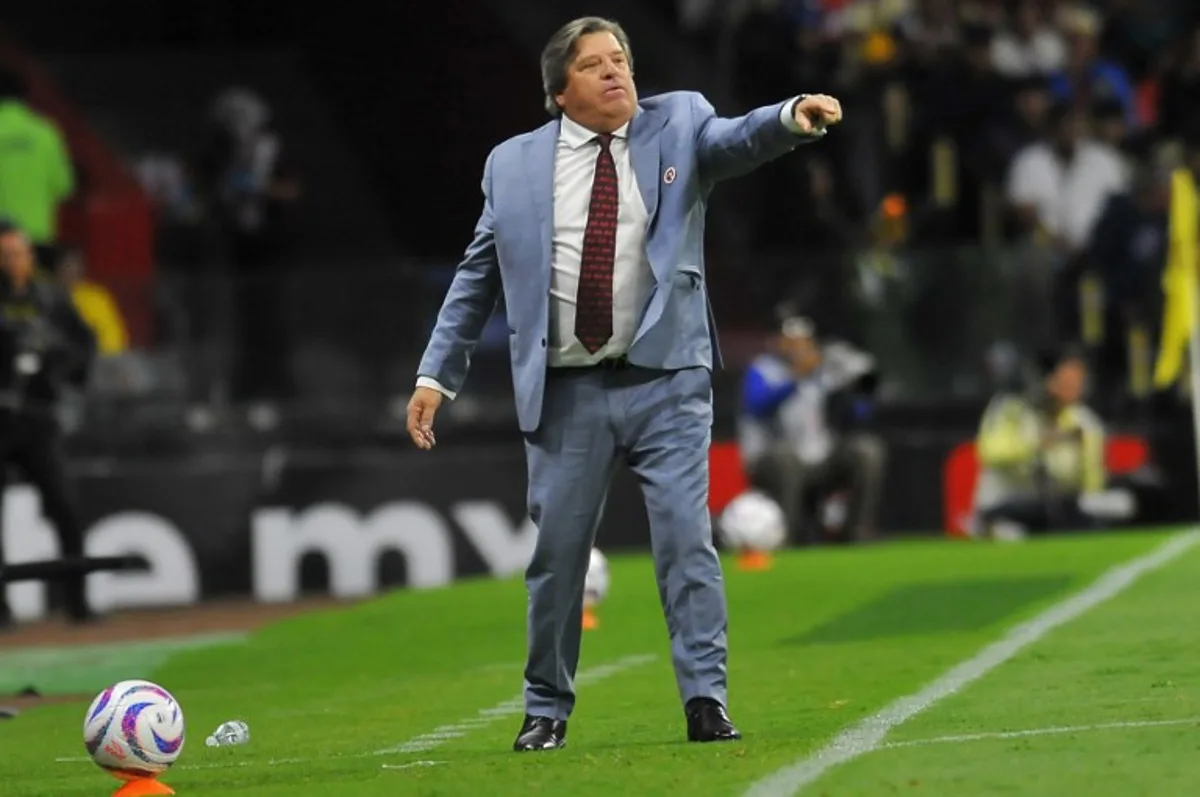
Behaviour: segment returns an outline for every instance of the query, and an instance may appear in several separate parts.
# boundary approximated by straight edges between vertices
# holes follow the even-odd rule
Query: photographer
[[[975,499],[974,534],[1004,539],[1017,539],[1029,534],[1103,527],[1103,514],[1095,511],[1109,481],[1104,458],[1105,432],[1101,419],[1083,402],[1089,369],[1081,354],[1070,347],[1044,355],[1039,362],[1042,379],[1025,394],[1002,393],[993,399],[985,411],[976,444],[981,468]]]
[[[0,494],[2,498],[8,468],[14,465],[40,492],[44,513],[58,533],[63,558],[83,556],[83,534],[68,487],[55,405],[65,384],[84,385],[95,350],[95,338],[61,287],[37,273],[32,242],[24,232],[12,226],[0,226]],[[81,574],[68,578],[64,585],[65,610],[73,621],[86,621],[92,617],[85,596],[85,576]],[[0,626],[11,620],[3,591],[0,586]]]
[[[847,490],[846,517],[840,525],[843,540],[860,541],[874,538],[887,454],[884,442],[869,429],[878,371],[873,357],[839,341],[819,341],[810,319],[788,314],[781,323],[773,349],[757,357],[744,375],[738,424],[739,446],[751,484],[772,496],[783,507],[793,540],[811,543],[821,536],[815,508],[840,491]]]

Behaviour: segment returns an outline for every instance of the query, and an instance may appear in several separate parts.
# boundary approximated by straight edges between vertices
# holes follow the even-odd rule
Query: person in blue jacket
[[[847,490],[846,513],[840,527],[846,539],[861,540],[874,536],[886,460],[886,446],[870,429],[878,376],[874,357],[839,341],[819,342],[812,320],[791,314],[783,319],[774,349],[756,357],[743,376],[738,424],[739,448],[750,484],[775,498],[784,510],[794,541],[812,542],[820,530],[812,511],[835,492]]]

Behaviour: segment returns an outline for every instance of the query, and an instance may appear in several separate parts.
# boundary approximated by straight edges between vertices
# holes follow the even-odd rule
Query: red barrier
[[[709,506],[712,513],[717,514],[734,498],[746,489],[747,482],[742,465],[739,449],[735,443],[713,443],[710,449],[710,475]]]

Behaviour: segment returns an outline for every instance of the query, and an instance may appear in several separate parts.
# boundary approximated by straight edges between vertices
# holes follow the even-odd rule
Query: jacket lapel
[[[666,121],[665,116],[653,110],[641,109],[630,122],[630,151],[633,168],[647,212],[648,228],[653,225],[657,209],[659,196],[659,181],[661,153],[659,137],[659,132]]]
[[[533,218],[539,226],[538,240],[542,247],[534,261],[545,266],[545,272],[548,279],[550,258],[552,250],[554,179],[554,164],[556,143],[559,135],[560,123],[556,120],[539,129],[523,143],[523,163],[534,211]]]

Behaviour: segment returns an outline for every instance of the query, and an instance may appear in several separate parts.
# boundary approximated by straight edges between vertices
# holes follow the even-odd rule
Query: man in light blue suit
[[[628,38],[613,21],[590,17],[570,22],[553,35],[542,55],[543,84],[552,121],[493,149],[483,169],[483,212],[447,295],[418,371],[417,387],[408,407],[408,431],[420,449],[434,447],[433,418],[444,396],[453,400],[467,376],[470,355],[501,294],[505,297],[519,426],[526,442],[529,512],[540,533],[527,571],[529,652],[525,673],[526,716],[513,747],[518,751],[555,749],[564,745],[580,648],[584,577],[611,476],[619,458],[627,463],[643,485],[659,590],[671,641],[673,663],[691,742],[740,739],[726,711],[726,610],[721,569],[711,541],[708,458],[712,418],[711,371],[719,355],[705,280],[703,236],[707,197],[717,182],[752,170],[824,135],[826,126],[841,121],[840,104],[832,97],[802,95],[732,120],[718,117],[702,95],[678,91],[638,101]]]

